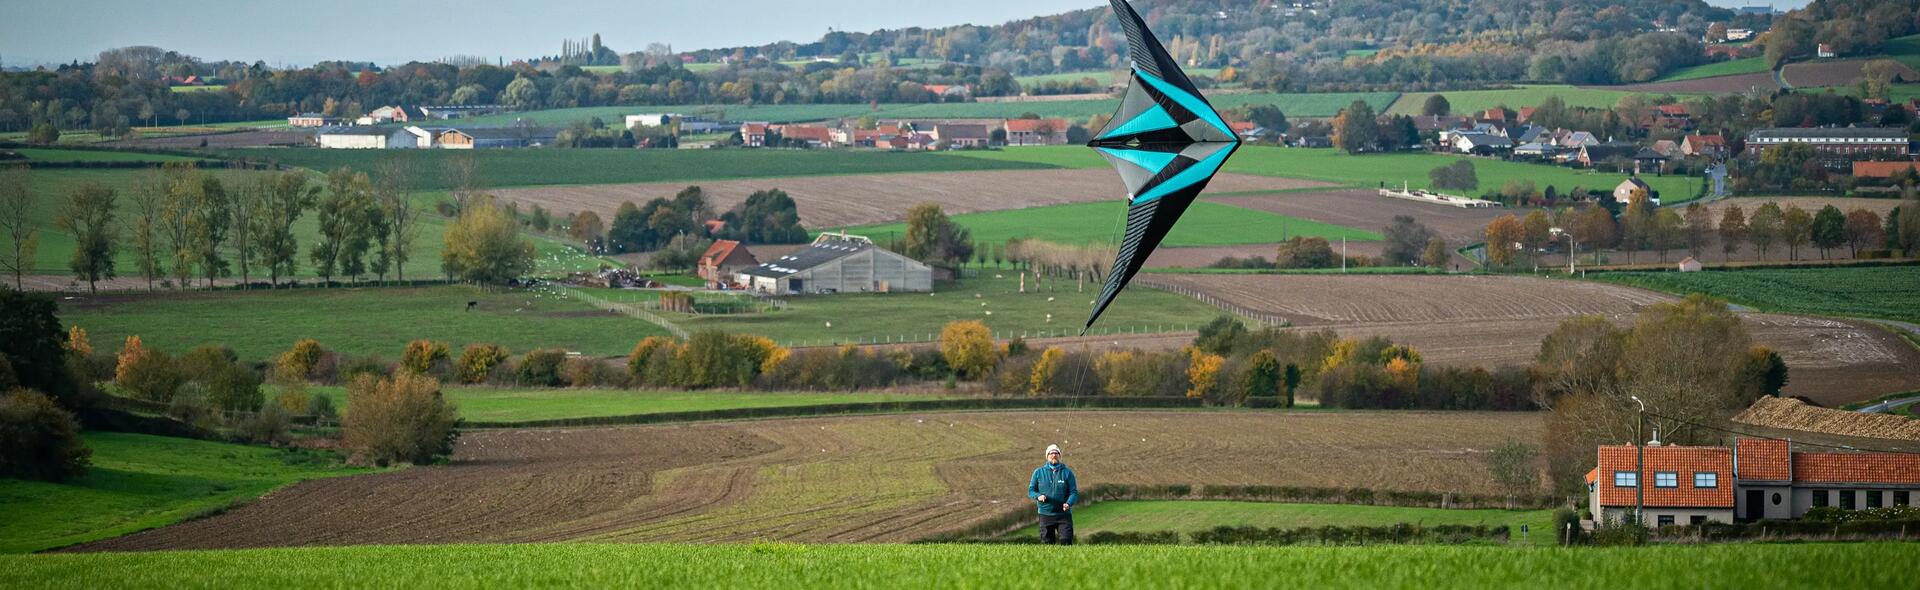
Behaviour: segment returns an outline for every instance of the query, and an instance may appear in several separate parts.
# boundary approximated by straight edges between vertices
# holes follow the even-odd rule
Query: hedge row
[[[1202,545],[1346,545],[1426,543],[1443,544],[1462,544],[1474,542],[1507,542],[1511,537],[1509,526],[1463,525],[1439,525],[1431,527],[1407,523],[1383,526],[1347,526],[1301,527],[1292,529],[1224,526],[1186,534],[1192,543]],[[1164,532],[1138,534],[1138,540],[1149,542],[1163,542],[1170,537],[1177,541],[1179,533]],[[1125,542],[1125,536],[1117,535],[1106,542]],[[1089,542],[1097,544],[1102,541],[1089,537]]]
[[[984,398],[829,404],[805,406],[744,408],[713,410],[507,422],[470,421],[461,423],[462,428],[518,428],[622,425],[856,414],[937,411],[1111,408],[1202,408],[1203,399],[1181,397],[1133,397],[1089,396],[1083,397]]]
[[[1155,485],[1097,484],[1083,491],[1082,495],[1097,500],[1210,500],[1365,505],[1462,509],[1545,509],[1560,506],[1564,502],[1552,496],[1541,495],[1508,497],[1496,495],[1443,492],[1320,487],[1257,485],[1204,485],[1196,489],[1187,485]]]
[[[1920,520],[1857,521],[1838,523],[1800,520],[1782,521],[1764,521],[1745,523],[1706,523],[1698,525],[1666,526],[1651,530],[1653,540],[1672,542],[1715,542],[1741,540],[1790,538],[1846,539],[1851,540],[1889,538],[1920,539]]]
[[[143,169],[160,168],[170,162],[154,161],[46,161],[26,160],[25,164],[30,168],[37,169]],[[200,169],[229,169],[274,170],[279,166],[268,162],[215,160],[195,160],[191,163]]]

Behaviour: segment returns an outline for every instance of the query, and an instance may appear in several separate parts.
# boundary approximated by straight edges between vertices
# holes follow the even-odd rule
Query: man
[[[1056,445],[1049,445],[1046,450],[1047,463],[1036,469],[1031,478],[1028,495],[1038,504],[1041,540],[1048,544],[1072,545],[1074,540],[1071,507],[1078,501],[1077,481],[1072,470],[1061,462],[1061,449]]]

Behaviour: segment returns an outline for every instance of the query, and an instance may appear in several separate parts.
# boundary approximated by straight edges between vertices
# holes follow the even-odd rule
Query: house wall
[[[1920,487],[1880,486],[1813,485],[1796,487],[1792,491],[1792,518],[1797,518],[1813,507],[1813,491],[1818,490],[1828,491],[1828,506],[1838,507],[1842,505],[1837,494],[1844,493],[1854,494],[1854,509],[1866,509],[1870,504],[1864,494],[1871,493],[1880,494],[1880,507],[1895,506],[1895,491],[1906,491],[1908,496],[1906,506],[1920,506]]]
[[[461,133],[446,132],[440,135],[440,147],[444,149],[473,149],[474,146],[472,138]]]
[[[325,134],[319,136],[319,144],[321,148],[342,149],[382,149],[386,147],[388,137],[376,135],[340,134]]]
[[[1710,522],[1730,523],[1734,521],[1734,510],[1719,508],[1666,508],[1648,506],[1646,510],[1646,523],[1650,526],[1657,526],[1662,516],[1672,516],[1675,525],[1685,525],[1691,523],[1694,517],[1700,517]],[[1626,521],[1633,512],[1633,507],[1604,507],[1601,511],[1595,512],[1596,521],[1616,523]]]
[[[1750,508],[1747,497],[1749,492],[1756,490],[1761,491],[1761,519],[1787,519],[1796,517],[1803,513],[1805,509],[1795,510],[1794,493],[1790,486],[1764,485],[1735,485],[1735,514],[1743,518],[1749,513]]]

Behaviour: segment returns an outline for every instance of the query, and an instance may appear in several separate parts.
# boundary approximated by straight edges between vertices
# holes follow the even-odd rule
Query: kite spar
[[[1118,110],[1098,136],[1087,143],[1113,164],[1127,187],[1129,201],[1125,234],[1113,266],[1083,330],[1083,335],[1123,289],[1224,162],[1240,144],[1237,137],[1148,30],[1142,18],[1123,0],[1111,0],[1114,12],[1120,20],[1128,42],[1131,65],[1130,83]]]

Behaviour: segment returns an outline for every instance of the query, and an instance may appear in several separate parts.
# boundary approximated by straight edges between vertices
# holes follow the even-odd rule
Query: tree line
[[[1859,208],[1844,212],[1830,203],[1811,213],[1793,202],[1784,207],[1773,201],[1763,202],[1751,211],[1736,202],[1725,205],[1717,215],[1711,208],[1696,202],[1681,208],[1651,206],[1644,197],[1635,197],[1617,216],[1601,206],[1532,211],[1521,217],[1512,213],[1491,221],[1485,230],[1488,261],[1494,268],[1539,267],[1541,256],[1558,241],[1560,251],[1574,256],[1580,248],[1593,253],[1597,265],[1600,250],[1612,249],[1626,254],[1629,265],[1638,251],[1654,251],[1664,264],[1673,250],[1683,250],[1697,260],[1707,260],[1710,247],[1716,243],[1724,260],[1748,245],[1754,248],[1758,260],[1768,260],[1771,253],[1784,248],[1787,261],[1800,260],[1809,246],[1819,250],[1821,259],[1827,259],[1831,251],[1845,247],[1851,257],[1920,252],[1920,200],[1909,199],[1884,218],[1871,209]],[[1551,230],[1561,228],[1558,237]]]

